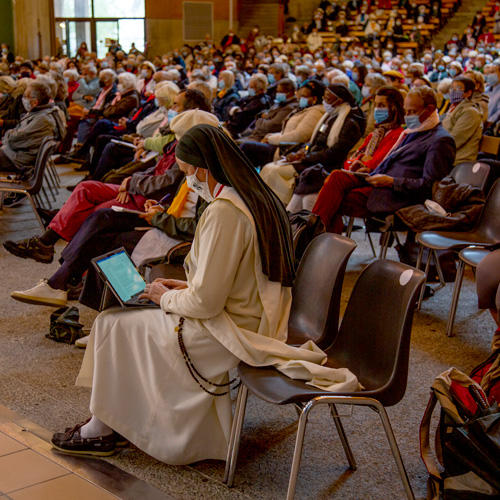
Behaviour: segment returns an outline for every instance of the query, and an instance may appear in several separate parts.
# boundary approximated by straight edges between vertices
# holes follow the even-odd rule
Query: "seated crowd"
[[[315,346],[298,348],[285,345],[294,269],[291,235],[287,214],[305,209],[319,215],[328,232],[343,233],[343,216],[367,217],[390,214],[431,198],[433,185],[447,176],[455,165],[477,160],[482,135],[500,133],[500,44],[484,35],[486,26],[477,16],[461,38],[455,35],[444,50],[397,48],[403,34],[400,17],[392,15],[391,2],[322,2],[311,24],[294,30],[288,41],[277,44],[262,35],[256,26],[245,40],[230,31],[218,46],[210,40],[148,58],[134,49],[128,55],[116,48],[102,59],[82,48],[76,58],[48,58],[29,62],[4,51],[0,65],[0,173],[21,178],[30,176],[42,139],[53,136],[59,143],[57,163],[71,164],[86,174],[57,213],[46,213],[47,231],[21,241],[6,241],[3,247],[13,255],[51,264],[58,240],[66,240],[58,271],[32,288],[10,293],[15,300],[39,305],[66,306],[71,288],[81,285],[80,302],[99,311],[104,286],[90,262],[96,257],[124,246],[141,272],[149,262],[157,262],[180,243],[193,242],[185,263],[187,281],[161,279],[147,285],[144,297],[158,305],[157,309],[111,310],[98,315],[90,336],[78,343],[87,349],[77,384],[92,387],[91,420],[53,438],[55,448],[73,453],[104,455],[113,453],[122,435],[156,458],[175,465],[209,458],[225,460],[231,408],[229,395],[210,391],[228,387],[227,372],[243,360],[254,366],[273,365],[287,375],[338,390],[358,390],[359,384],[351,372],[320,367],[325,355]],[[326,43],[313,43],[319,30],[343,33],[343,25],[354,17],[366,32],[366,39]],[[182,378],[178,372],[187,355],[178,351],[175,329],[182,336],[192,361],[213,382],[211,390],[194,378]],[[425,23],[435,7],[403,2],[415,25]],[[383,32],[372,12],[391,11]],[[4,199],[7,210],[24,200],[21,194]],[[480,303],[498,313],[491,294]],[[112,207],[135,210],[142,214],[114,211]],[[158,399],[158,391],[169,395]]]

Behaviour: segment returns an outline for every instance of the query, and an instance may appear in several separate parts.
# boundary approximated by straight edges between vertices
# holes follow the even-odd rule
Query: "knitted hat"
[[[219,125],[219,121],[217,117],[210,113],[196,109],[183,112],[173,118],[170,123],[170,127],[178,140],[190,129],[195,125],[206,124],[217,127]]]

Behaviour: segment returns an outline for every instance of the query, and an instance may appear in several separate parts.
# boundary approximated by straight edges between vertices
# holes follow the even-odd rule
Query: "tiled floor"
[[[54,462],[0,431],[0,500],[6,499],[19,500],[69,500],[110,500],[118,498]]]

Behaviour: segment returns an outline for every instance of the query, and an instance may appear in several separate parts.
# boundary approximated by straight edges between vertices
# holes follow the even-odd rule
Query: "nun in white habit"
[[[219,129],[210,125],[198,125],[189,130],[178,143],[176,150],[177,161],[190,187],[211,202],[199,222],[190,254],[186,257],[187,282],[160,279],[147,286],[144,296],[160,305],[159,309],[110,309],[100,314],[94,323],[77,384],[92,387],[90,407],[93,417],[64,433],[54,434],[52,441],[55,448],[69,453],[105,456],[113,453],[118,443],[126,439],[157,459],[175,465],[192,463],[203,459],[225,459],[232,420],[228,372],[242,360],[254,366],[273,365],[290,377],[308,381],[317,387],[329,390],[350,391],[360,389],[356,377],[346,369],[333,369],[321,366],[327,356],[311,342],[298,349],[285,344],[294,274],[291,231],[284,207],[259,177],[234,142]]]

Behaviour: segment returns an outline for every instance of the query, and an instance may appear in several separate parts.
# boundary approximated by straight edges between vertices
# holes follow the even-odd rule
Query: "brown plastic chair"
[[[301,345],[310,339],[323,349],[330,347],[334,342],[338,328],[341,295],[346,266],[350,256],[356,247],[356,243],[349,238],[331,233],[325,233],[314,238],[305,251],[298,267],[292,293],[293,297],[288,327],[288,338],[287,343],[293,345]]]
[[[417,269],[421,265],[424,248],[429,248],[429,253],[425,269],[426,276],[428,273],[431,260],[435,262],[441,285],[444,286],[445,283],[436,253],[439,250],[450,250],[458,252],[462,249],[473,245],[487,247],[500,242],[500,180],[497,180],[491,189],[486,200],[483,210],[475,226],[472,230],[463,232],[445,231],[425,231],[417,235],[417,241],[420,245],[419,255],[417,261]],[[423,297],[423,288],[419,300],[418,307],[420,308]]]
[[[321,390],[285,376],[272,367],[252,367],[242,362],[237,368],[242,382],[237,399],[234,419],[230,437],[224,482],[232,486],[234,478],[247,399],[249,391],[266,402],[278,405],[292,404],[301,409],[287,496],[287,500],[294,499],[295,490],[307,420],[311,410],[319,405],[328,403],[351,469],[356,469],[356,464],[335,405],[340,404],[367,406],[373,409],[379,414],[408,499],[414,500],[413,494],[385,408],[396,404],[404,397],[407,381],[411,328],[417,295],[424,282],[424,273],[397,261],[379,260],[369,265],[361,274],[353,290],[336,341],[328,351],[327,367],[347,367],[354,373],[365,388],[362,392],[334,393]]]
[[[51,155],[59,143],[51,137],[46,137],[42,142],[39,149],[31,178],[25,181],[0,181],[0,196],[9,192],[26,194],[42,231],[45,231],[45,226],[38,213],[37,208],[40,204],[37,199],[43,184],[45,171]]]

